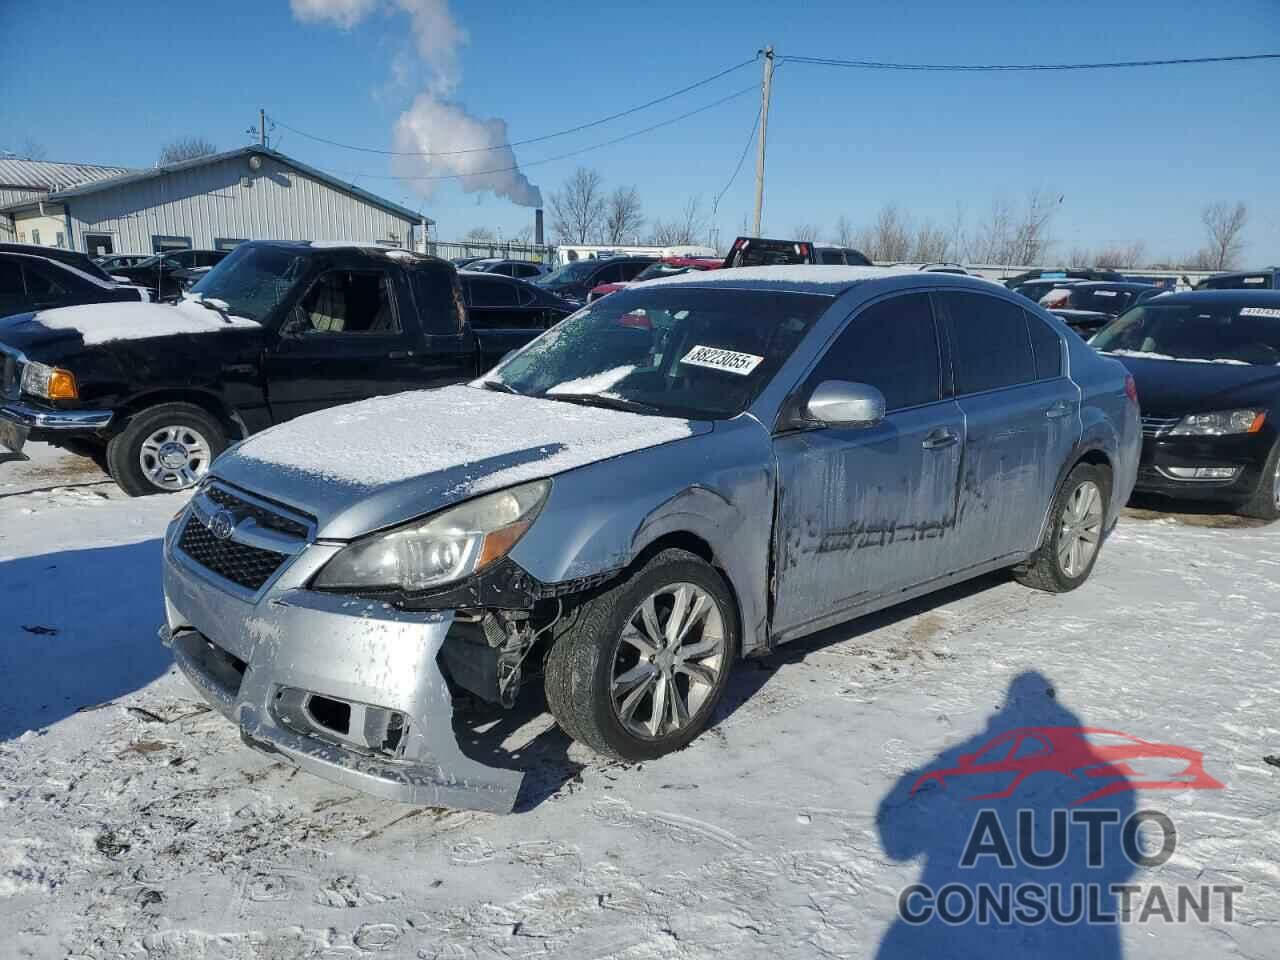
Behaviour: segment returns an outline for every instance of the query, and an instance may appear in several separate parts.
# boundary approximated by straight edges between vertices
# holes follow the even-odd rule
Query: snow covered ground
[[[90,465],[38,449],[36,463],[0,465],[0,943],[0,957],[349,958],[608,957],[629,960],[885,956],[1280,957],[1280,769],[1263,758],[1280,754],[1280,525],[1261,527],[1226,519],[1129,511],[1086,588],[1055,598],[994,576],[783,648],[767,660],[741,664],[717,724],[685,751],[645,765],[603,762],[565,740],[531,696],[514,711],[471,718],[480,743],[521,745],[513,762],[529,772],[517,812],[507,817],[397,806],[338,788],[250,751],[172,670],[158,641],[160,536],[182,496],[127,500]],[[1104,844],[1108,878],[1174,890],[1179,883],[1240,885],[1233,919],[1179,925],[1154,918],[1101,928],[908,927],[896,919],[898,891],[917,880],[972,882],[957,860],[977,808],[1067,809],[1071,780],[1042,772],[1008,801],[970,802],[962,784],[910,794],[919,770],[950,768],[1004,730],[1061,725],[1102,727],[1203,752],[1205,769],[1225,789],[1129,791],[1106,799],[1118,813],[1158,809],[1177,827],[1176,851],[1161,867],[1126,866],[1112,837]],[[1079,868],[1075,849],[1059,872]]]

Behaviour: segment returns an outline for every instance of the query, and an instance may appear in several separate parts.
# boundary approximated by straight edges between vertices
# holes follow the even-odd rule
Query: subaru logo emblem
[[[229,510],[220,510],[211,517],[208,523],[208,528],[211,534],[220,541],[224,541],[230,538],[234,530],[236,521],[234,516]]]

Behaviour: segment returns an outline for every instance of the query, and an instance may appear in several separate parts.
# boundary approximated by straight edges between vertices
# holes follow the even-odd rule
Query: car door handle
[[[1072,405],[1065,400],[1059,400],[1045,410],[1045,416],[1050,419],[1058,419],[1072,414]]]
[[[392,351],[388,354],[388,358],[392,360],[402,360],[411,358],[413,355],[413,351],[409,350],[402,351]]]
[[[935,429],[927,435],[922,444],[923,448],[929,450],[946,448],[954,445],[959,442],[959,436],[955,433],[951,431],[943,429]]]

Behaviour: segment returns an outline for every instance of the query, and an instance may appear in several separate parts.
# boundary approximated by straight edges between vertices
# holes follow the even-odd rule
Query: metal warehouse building
[[[249,239],[313,240],[349,240],[412,248],[433,221],[417,212],[367,192],[270,149],[251,146],[152,169],[128,172],[20,198],[0,207],[1,232],[21,242],[63,246],[96,256],[105,253],[151,253],[180,248],[229,249]]]
[[[26,159],[9,156],[0,156],[0,210],[28,201],[42,200],[54,192],[92,181],[114,177],[133,172],[128,168]],[[29,239],[30,229],[34,229],[42,234],[35,242],[54,246],[58,245],[58,234],[62,233],[65,247],[65,223],[52,219],[46,225],[29,225],[27,242],[33,242]],[[17,239],[11,217],[0,215],[0,241],[12,242]]]

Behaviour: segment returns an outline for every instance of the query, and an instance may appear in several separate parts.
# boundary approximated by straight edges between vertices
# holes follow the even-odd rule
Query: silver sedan
[[[282,755],[316,774],[401,801],[506,810],[513,804],[520,776],[465,756],[451,727],[453,699],[463,693],[510,706],[525,676],[540,672],[550,712],[569,735],[604,755],[641,760],[681,748],[712,722],[734,663],[825,627],[1002,567],[1033,588],[1066,592],[1084,583],[1135,482],[1141,438],[1134,384],[1120,363],[1098,356],[1051,314],[992,283],[959,275],[840,267],[738,268],[656,281],[608,297],[564,321],[473,384],[385,398],[310,415],[252,437],[224,455],[168,532],[165,546],[166,640],[185,674],[255,747]]]

